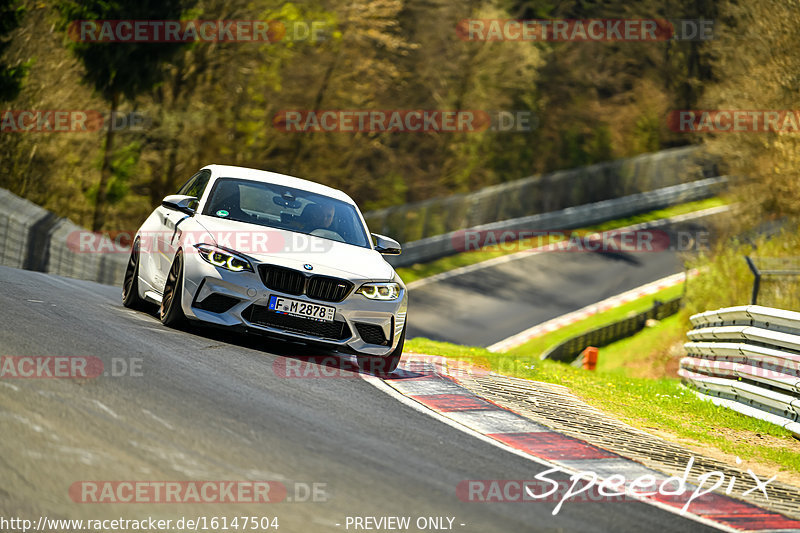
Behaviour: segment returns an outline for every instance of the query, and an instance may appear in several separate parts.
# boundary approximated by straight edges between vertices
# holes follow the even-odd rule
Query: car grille
[[[345,299],[355,285],[348,280],[332,277],[315,275],[310,277],[297,270],[271,265],[259,265],[259,273],[263,282],[267,288],[287,294],[298,295],[306,294],[309,298],[331,302],[339,302]]]
[[[309,279],[306,290],[306,294],[311,298],[331,302],[341,302],[348,294],[354,285],[349,281],[337,278],[321,276],[313,276]]]
[[[352,335],[350,329],[346,323],[341,321],[325,322],[278,313],[270,310],[264,306],[251,305],[244,313],[252,323],[326,339],[337,340],[343,340],[348,338]]]
[[[369,344],[382,345],[387,345],[388,343],[383,331],[382,327],[376,325],[363,323],[355,323],[355,326],[359,334],[363,341]]]
[[[222,313],[226,312],[239,302],[239,299],[221,294],[216,293],[208,296],[202,301],[195,303],[194,307],[216,313]]]
[[[270,265],[259,265],[259,272],[263,282],[268,288],[289,294],[298,295],[303,294],[305,285],[306,277],[300,272],[296,270]]]

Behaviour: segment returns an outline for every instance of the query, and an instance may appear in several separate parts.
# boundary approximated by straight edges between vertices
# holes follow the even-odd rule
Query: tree
[[[0,101],[9,101],[15,99],[19,92],[21,87],[22,81],[30,65],[29,63],[20,63],[13,66],[0,63]],[[0,0],[0,54],[2,54],[9,45],[11,41],[6,40],[5,36],[18,26],[24,11],[20,4],[19,0]]]
[[[800,30],[800,3],[796,0],[762,0],[745,5],[735,2],[725,2],[721,9],[726,16],[726,26],[719,31],[720,37],[714,41],[715,64],[720,81],[709,89],[701,109],[740,110],[766,110],[785,113],[779,124],[784,130],[748,132],[744,131],[702,136],[708,149],[725,161],[728,175],[735,176],[733,192],[743,205],[736,222],[751,226],[762,223],[765,219],[781,217],[800,217],[800,142],[797,129],[797,110],[800,106],[800,52],[796,45]]]
[[[137,95],[154,87],[162,78],[161,65],[170,60],[184,43],[118,42],[77,42],[69,44],[73,51],[82,62],[85,69],[84,79],[99,93],[109,105],[110,119],[116,114],[122,99],[133,100]],[[180,0],[87,0],[79,2],[71,0],[62,0],[58,5],[62,18],[62,27],[66,29],[73,21],[90,20],[179,20],[184,7]],[[111,176],[114,138],[113,120],[109,120],[105,138],[100,176],[95,200],[92,230],[97,231],[103,227],[105,206],[107,198],[107,185]]]

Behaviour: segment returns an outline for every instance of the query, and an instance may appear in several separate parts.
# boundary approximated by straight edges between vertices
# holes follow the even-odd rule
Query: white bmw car
[[[186,320],[253,331],[297,341],[322,345],[358,356],[359,366],[371,372],[391,372],[398,366],[404,343],[408,299],[405,285],[381,254],[400,254],[400,245],[389,237],[373,234],[374,244],[360,211],[350,197],[338,190],[302,179],[264,171],[231,166],[209,165],[190,178],[175,195],[166,197],[136,233],[123,285],[123,305],[137,309],[147,302],[158,304],[161,322],[172,327]]]

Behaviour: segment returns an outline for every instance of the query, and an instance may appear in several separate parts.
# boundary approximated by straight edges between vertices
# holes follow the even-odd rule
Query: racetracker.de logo
[[[298,21],[286,22],[269,20],[78,20],[71,23],[68,29],[68,34],[72,41],[94,43],[181,43],[206,42],[275,43],[281,41],[309,41],[316,42],[325,40],[329,24],[322,21]]]
[[[277,358],[273,363],[273,371],[276,377],[287,379],[361,379],[359,366],[346,357],[332,355],[327,356],[285,357]],[[403,357],[402,370],[395,371],[395,375],[405,377],[411,376],[416,377],[420,374],[434,374],[450,376],[471,377],[483,377],[490,372],[480,365],[462,361],[452,360],[439,356],[432,356],[416,354],[407,354]],[[372,368],[375,372],[380,373],[384,368]],[[488,362],[482,360],[481,364],[488,368]],[[388,361],[384,364],[388,366]]]
[[[0,361],[0,378],[33,379],[45,379],[49,378],[68,379],[95,378],[104,374],[104,364],[100,358],[92,356],[1,356]]]
[[[674,35],[673,25],[667,20],[659,19],[530,19],[525,20],[507,19],[464,19],[459,22],[456,28],[457,34],[462,40],[471,41],[554,41],[558,42],[569,41],[669,41]]]
[[[125,376],[138,377],[143,376],[143,359],[135,357],[113,357],[106,363],[96,356],[1,356],[0,361],[0,379],[76,379],[104,377],[121,377]]]
[[[245,254],[304,253],[325,253],[333,247],[333,241],[301,233],[266,229],[262,230],[196,232],[186,231],[177,233],[173,231],[155,232],[113,231],[103,233],[80,230],[69,233],[66,240],[67,248],[75,253],[97,254],[119,253],[128,254],[135,238],[139,238],[139,252],[148,254],[174,252],[177,246],[181,246],[183,251],[190,254],[201,252],[193,245],[200,244],[212,244]]]
[[[749,360],[744,356],[736,357],[726,360],[713,360],[691,356],[682,359],[682,364],[690,371],[705,375],[738,378],[747,378],[758,377],[780,381],[797,380],[798,372],[797,364],[779,359],[756,361]]]
[[[273,126],[282,132],[469,132],[484,131],[490,128],[492,122],[489,112],[480,110],[306,110],[280,110],[273,118]]]
[[[229,504],[245,503],[253,504],[277,503],[286,500],[287,488],[282,482],[274,481],[138,481],[77,481],[70,486],[69,495],[73,502],[93,504],[116,503],[127,503],[172,504],[193,503],[212,504],[216,503]]]
[[[571,498],[575,501],[590,502],[610,502],[637,501],[633,497],[623,491],[611,492],[604,490],[599,490],[599,485],[583,478],[572,481],[567,479],[557,480],[550,479],[538,480],[463,480],[457,485],[456,492],[458,498],[464,502],[478,502],[489,503],[510,502],[514,503],[535,502],[561,502]]]
[[[468,230],[454,231],[452,239],[453,248],[459,252],[477,250],[486,247],[495,247],[506,252],[535,250],[540,251],[611,253],[663,252],[669,250],[687,251],[708,248],[710,237],[707,231],[667,231],[655,229],[635,230],[622,229],[605,231],[600,233],[594,232],[566,230]]]
[[[125,113],[115,112],[106,117],[103,113],[93,110],[1,110],[0,115],[0,132],[7,133],[69,133],[96,132],[101,130],[110,129],[115,131],[126,130],[132,130],[139,131],[145,129],[151,122],[149,118],[137,112]]]
[[[277,130],[288,133],[328,133],[341,132],[346,133],[369,132],[433,132],[437,133],[476,132],[488,131],[502,133],[531,132],[538,126],[538,118],[529,110],[357,110],[350,110],[280,110],[273,118],[273,125]]]
[[[703,41],[713,39],[714,20],[696,19],[667,20],[663,19],[463,19],[456,25],[456,32],[459,38],[466,41],[523,41],[576,42],[648,42],[674,40],[691,41]]]
[[[667,121],[669,127],[672,131],[682,133],[759,133],[772,132],[782,134],[794,134],[800,132],[800,110],[676,110],[669,113]]]

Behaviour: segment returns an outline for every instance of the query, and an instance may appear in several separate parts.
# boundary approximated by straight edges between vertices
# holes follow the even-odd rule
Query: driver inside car
[[[309,232],[319,229],[329,229],[334,219],[335,211],[334,206],[317,204],[312,203],[307,205],[303,210],[300,216],[300,222],[304,231]]]

